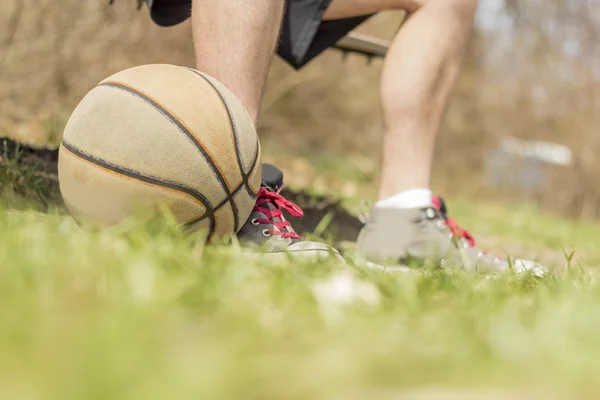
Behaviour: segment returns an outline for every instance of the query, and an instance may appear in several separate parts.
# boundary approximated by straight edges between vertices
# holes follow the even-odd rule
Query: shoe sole
[[[283,260],[302,261],[315,261],[319,262],[332,261],[340,262],[346,265],[346,262],[339,252],[334,249],[329,250],[323,249],[300,249],[296,250],[289,250],[277,252],[252,252],[253,255],[259,257],[266,257],[272,260],[278,260],[285,261]]]

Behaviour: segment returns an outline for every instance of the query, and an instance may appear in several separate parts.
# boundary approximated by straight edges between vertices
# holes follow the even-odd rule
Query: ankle
[[[376,203],[375,206],[381,208],[414,208],[425,207],[431,204],[433,194],[431,190],[426,188],[416,188],[400,192],[394,195],[381,200]]]

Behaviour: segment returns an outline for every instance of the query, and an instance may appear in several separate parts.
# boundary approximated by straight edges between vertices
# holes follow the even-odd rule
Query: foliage
[[[0,349],[0,390],[6,398],[51,399],[88,399],[241,398],[266,399],[397,398],[402,395],[427,395],[431,398],[463,397],[469,394],[482,398],[595,398],[598,392],[597,374],[600,288],[595,280],[574,265],[556,277],[538,279],[507,274],[496,280],[451,270],[393,274],[367,269],[359,263],[343,266],[327,262],[318,264],[272,260],[252,255],[234,246],[207,248],[168,225],[159,230],[82,230],[66,217],[1,211],[0,216]],[[556,221],[558,229],[579,230],[578,224]],[[359,289],[361,295],[350,297],[339,287]],[[532,221],[545,217],[524,210],[523,216]],[[598,240],[600,232],[595,226],[590,242]],[[552,236],[551,228],[541,233],[542,239]]]

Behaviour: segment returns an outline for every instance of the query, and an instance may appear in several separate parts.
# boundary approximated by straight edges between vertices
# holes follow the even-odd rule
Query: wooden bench
[[[356,32],[352,32],[337,42],[337,44],[333,47],[345,53],[355,53],[363,55],[369,58],[381,58],[385,57],[390,46],[391,42],[386,40],[363,34]]]
[[[346,54],[349,53],[354,53],[363,55],[370,59],[375,58],[384,58],[391,44],[391,41],[353,31],[337,42],[337,43],[333,48],[341,51]],[[403,16],[398,29],[399,30],[406,20],[407,16],[406,12],[402,11]]]

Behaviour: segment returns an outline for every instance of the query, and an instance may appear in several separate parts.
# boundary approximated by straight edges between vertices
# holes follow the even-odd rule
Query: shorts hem
[[[306,64],[310,60],[305,60],[309,52],[311,46],[314,42],[318,35],[319,29],[323,22],[323,16],[333,0],[323,0],[318,10],[307,22],[301,32],[297,40],[296,47],[292,52],[297,54],[297,57],[294,57],[293,63],[286,59],[287,62],[291,64],[294,68],[299,69]]]

